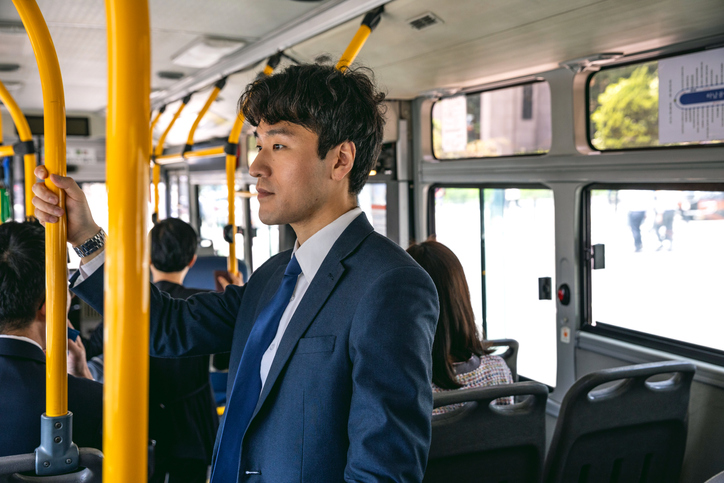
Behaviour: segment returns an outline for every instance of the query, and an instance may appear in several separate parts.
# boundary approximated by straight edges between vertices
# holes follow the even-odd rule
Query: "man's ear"
[[[341,181],[344,177],[348,175],[353,167],[356,155],[356,145],[351,141],[345,141],[334,149],[336,153],[336,159],[333,167],[332,178],[337,181]]]
[[[194,255],[191,261],[188,265],[187,268],[189,268],[189,269],[194,266],[194,265],[197,260],[197,255]]]
[[[36,316],[36,320],[43,320],[43,322],[46,318],[46,316],[47,302],[46,304],[45,300],[38,310]]]

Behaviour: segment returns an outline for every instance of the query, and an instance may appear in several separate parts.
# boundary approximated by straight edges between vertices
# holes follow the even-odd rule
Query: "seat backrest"
[[[0,483],[38,482],[57,483],[100,483],[102,479],[102,469],[103,455],[99,450],[91,448],[80,448],[79,453],[79,464],[80,470],[69,474],[42,477],[30,476],[35,474],[35,453],[0,457]]]
[[[546,463],[545,482],[589,482],[608,481],[665,482],[678,482],[685,448],[687,429],[687,416],[690,388],[696,368],[692,363],[669,361],[608,369],[589,374],[581,378],[570,388],[563,401]],[[667,379],[647,380],[658,374],[674,374]]]
[[[538,482],[541,476],[545,451],[545,412],[548,390],[542,383],[526,382],[436,393],[433,406],[438,407],[462,403],[467,403],[460,408],[432,417],[432,438],[428,464],[424,479],[424,483],[449,482],[463,483],[470,482],[510,482]],[[509,405],[492,404],[497,398],[514,396],[517,403]]]
[[[184,280],[184,286],[191,288],[205,289],[214,291],[216,288],[216,281],[214,275],[214,271],[223,271],[227,269],[227,257],[217,256],[198,256],[195,264],[189,270]],[[248,273],[246,265],[243,261],[239,260],[239,270],[245,283],[248,279]]]
[[[498,339],[494,340],[490,340],[486,341],[490,349],[508,348],[502,353],[497,355],[504,359],[511,372],[514,382],[518,382],[517,363],[517,359],[519,347],[519,343],[513,339]]]

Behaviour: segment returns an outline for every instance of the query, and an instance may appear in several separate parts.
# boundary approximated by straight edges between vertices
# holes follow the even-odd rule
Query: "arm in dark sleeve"
[[[160,291],[150,283],[150,355],[156,357],[175,357],[201,355],[230,351],[233,332],[245,287],[230,286],[222,293],[210,292],[195,295],[186,300],[175,299]],[[103,287],[104,267],[97,270],[81,283],[74,285],[78,275],[71,278],[72,291],[103,315]]]
[[[370,283],[370,288],[360,301],[352,325],[350,336],[350,356],[353,366],[352,374],[354,390],[351,403],[348,430],[350,443],[345,471],[345,482],[421,482],[426,465],[431,437],[431,418],[433,402],[431,386],[432,366],[431,351],[438,315],[438,298],[433,284],[426,272],[417,267],[401,267],[389,271]]]

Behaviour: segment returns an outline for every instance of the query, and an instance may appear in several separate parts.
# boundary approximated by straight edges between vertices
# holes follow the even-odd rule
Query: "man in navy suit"
[[[271,482],[306,481],[421,482],[427,461],[431,430],[431,350],[438,314],[437,296],[431,278],[401,248],[375,232],[355,202],[380,152],[384,122],[381,111],[383,98],[364,71],[350,69],[343,73],[330,66],[300,65],[250,84],[240,100],[244,115],[256,129],[258,154],[249,171],[256,178],[261,220],[267,224],[290,224],[298,237],[294,249],[275,256],[257,270],[244,287],[228,286],[224,293],[197,294],[186,301],[172,299],[151,287],[151,354],[157,356],[186,356],[231,351],[227,415],[216,439],[212,483],[232,481]],[[52,181],[67,192],[68,240],[77,246],[99,233],[81,192],[71,179],[53,176]],[[102,249],[85,257],[73,290],[98,310],[103,307]],[[61,212],[55,196],[41,184],[34,186],[36,215],[42,222],[56,222]],[[49,175],[42,166],[35,171],[42,180]],[[253,410],[237,417],[242,407]]]
[[[0,456],[31,453],[40,445],[40,417],[45,411],[46,363],[44,350],[46,341],[45,300],[45,230],[35,223],[7,222],[0,227]],[[73,441],[80,447],[102,448],[102,385],[91,380],[82,343],[79,338],[74,341],[69,339],[69,369],[72,375],[68,375],[68,408],[73,414]]]

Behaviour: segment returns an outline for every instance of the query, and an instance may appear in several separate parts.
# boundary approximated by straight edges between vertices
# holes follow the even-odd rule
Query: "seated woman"
[[[440,313],[432,350],[433,367],[432,382],[433,393],[444,391],[512,383],[512,375],[504,360],[500,357],[491,354],[487,349],[485,341],[480,338],[475,324],[468,285],[460,261],[451,250],[431,237],[423,243],[412,245],[407,251],[429,274],[437,289],[440,307]],[[446,413],[461,405],[452,405],[434,409],[433,415]],[[509,397],[495,402],[499,404],[511,404]]]

